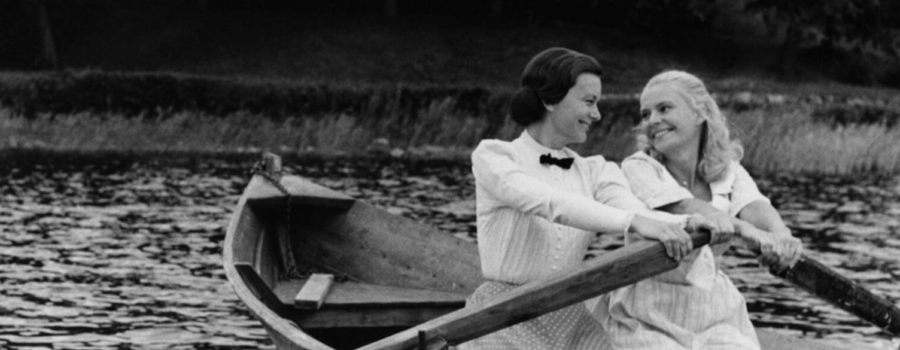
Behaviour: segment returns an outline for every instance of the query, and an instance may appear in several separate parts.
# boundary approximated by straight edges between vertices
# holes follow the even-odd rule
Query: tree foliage
[[[746,12],[763,13],[767,25],[774,31],[784,29],[786,33],[786,41],[794,40],[807,45],[822,46],[834,50],[836,43],[842,41],[855,48],[859,49],[868,44],[889,54],[898,55],[895,50],[896,40],[890,26],[897,26],[898,6],[891,1],[870,0],[751,0],[745,7]]]
[[[699,29],[708,27],[717,10],[716,0],[592,0],[591,7],[599,10],[607,15],[604,19],[612,22],[613,26],[620,28],[629,28],[647,30],[662,33],[680,32],[686,29]]]

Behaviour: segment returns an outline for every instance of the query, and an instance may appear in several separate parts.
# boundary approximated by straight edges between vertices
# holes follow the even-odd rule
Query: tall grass
[[[413,116],[397,116],[376,119],[339,114],[276,118],[245,112],[232,113],[222,116],[193,112],[179,112],[166,116],[155,113],[150,116],[126,117],[114,114],[79,113],[64,115],[41,114],[28,117],[0,108],[0,149],[37,148],[60,151],[181,152],[255,152],[266,150],[287,154],[323,154],[415,156],[445,158],[464,160],[482,138],[514,139],[522,129],[508,120],[499,127],[491,125],[484,117],[468,115],[458,110],[451,99],[433,102]],[[732,127],[745,146],[743,165],[762,172],[809,172],[842,174],[875,169],[892,172],[900,170],[900,128],[889,127],[886,123],[836,125],[813,118],[811,108],[795,107],[761,108],[731,114]],[[607,122],[594,126],[586,143],[574,147],[583,155],[601,154],[612,160],[620,160],[634,151],[629,122]]]
[[[351,154],[391,154],[398,156],[413,153],[436,157],[465,158],[489,130],[489,121],[459,112],[451,100],[431,104],[419,112],[417,117],[362,118],[346,114],[329,114],[310,116],[275,118],[260,114],[240,112],[220,116],[196,112],[177,112],[169,115],[154,114],[131,117],[110,113],[40,114],[29,117],[0,107],[0,149],[34,148],[61,151],[95,152],[100,151],[135,152],[255,152],[267,150],[283,153]],[[510,138],[515,127],[508,123],[495,133]]]
[[[737,127],[737,131],[745,146],[744,164],[760,171],[773,172],[784,171],[841,174],[873,170],[893,172],[900,170],[900,128],[888,126],[886,122],[876,123],[863,123],[835,124],[814,119],[810,107],[781,107],[756,110],[734,114],[730,119]]]

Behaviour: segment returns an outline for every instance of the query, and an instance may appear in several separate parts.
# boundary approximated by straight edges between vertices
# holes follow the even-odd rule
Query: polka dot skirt
[[[600,323],[592,317],[583,303],[578,303],[493,333],[456,346],[460,350],[547,350],[610,349],[611,345]],[[481,285],[467,300],[467,305],[473,305],[478,304],[494,296],[515,289],[516,285],[490,281]]]

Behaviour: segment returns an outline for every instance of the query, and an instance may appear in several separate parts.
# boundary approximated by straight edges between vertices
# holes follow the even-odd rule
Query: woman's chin
[[[672,151],[672,147],[669,145],[665,143],[652,143],[652,149],[661,154],[667,154]]]

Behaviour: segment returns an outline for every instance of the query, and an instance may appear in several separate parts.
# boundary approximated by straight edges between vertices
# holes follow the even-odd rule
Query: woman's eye
[[[640,114],[640,115],[642,119],[646,119],[649,118],[650,114],[650,112],[646,111],[642,111]]]
[[[671,109],[671,107],[667,106],[662,106],[659,108],[660,112],[664,113]]]

